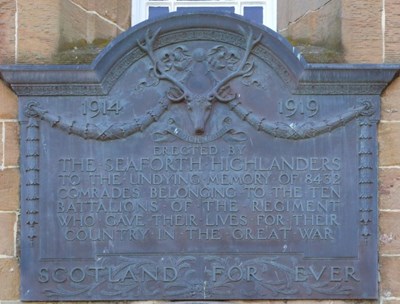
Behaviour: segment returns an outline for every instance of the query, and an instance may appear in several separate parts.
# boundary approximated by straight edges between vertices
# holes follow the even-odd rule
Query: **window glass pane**
[[[157,18],[158,17],[169,13],[169,8],[167,7],[149,7],[149,19],[153,18]]]
[[[263,7],[244,7],[244,17],[256,23],[263,24]]]
[[[219,12],[230,13],[234,13],[234,7],[177,7],[177,11],[180,12],[191,12],[208,11]]]
[[[134,25],[145,20],[147,18],[153,18],[165,15],[171,9],[172,11],[176,10],[179,12],[187,12],[210,11],[221,12],[226,13],[243,12],[244,17],[256,23],[263,24],[265,19],[265,25],[276,31],[277,15],[277,3],[279,0],[223,0],[131,0],[132,8],[131,23]]]

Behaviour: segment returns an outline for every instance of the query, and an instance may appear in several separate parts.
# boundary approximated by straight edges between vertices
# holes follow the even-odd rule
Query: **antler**
[[[154,75],[161,80],[167,80],[175,86],[182,92],[181,96],[175,97],[168,94],[169,99],[174,102],[179,102],[186,98],[188,91],[186,87],[176,78],[166,73],[161,69],[159,67],[159,62],[156,57],[154,53],[153,48],[154,42],[157,36],[161,29],[162,28],[158,28],[153,35],[150,34],[150,30],[147,30],[145,36],[144,41],[137,40],[138,45],[140,49],[147,53],[152,63]]]
[[[254,67],[254,62],[248,62],[249,54],[250,56],[251,51],[254,47],[262,38],[262,33],[255,39],[253,39],[253,33],[251,27],[247,34],[243,27],[239,26],[240,31],[244,37],[248,36],[246,43],[246,47],[245,52],[240,63],[235,71],[228,75],[217,83],[217,84],[211,92],[209,96],[210,100],[214,98],[221,102],[226,103],[231,101],[236,98],[236,94],[232,97],[225,98],[220,95],[220,90],[225,86],[231,81],[236,78],[247,74],[251,72]]]

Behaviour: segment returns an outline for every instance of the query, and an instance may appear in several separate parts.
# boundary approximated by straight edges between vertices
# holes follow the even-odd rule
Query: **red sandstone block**
[[[18,166],[19,156],[19,127],[17,122],[6,122],[5,125],[5,131],[4,154],[4,166]]]
[[[8,88],[4,82],[0,80],[0,119],[16,119],[17,117],[18,104],[17,103],[17,96],[12,92],[10,88]]]
[[[400,277],[399,273],[400,265],[400,257],[393,257],[381,256],[380,259],[381,286],[381,296],[388,298],[389,297],[400,297]]]
[[[379,156],[380,166],[389,166],[400,165],[400,140],[398,140],[400,133],[400,123],[388,123],[382,122],[379,126],[378,138],[380,150],[379,151]]]
[[[351,0],[342,0],[342,43],[344,48],[346,61],[352,63],[382,63],[383,59],[383,52],[382,47],[383,43],[382,26],[382,2],[374,0],[357,1]]]
[[[382,101],[381,105],[382,105],[381,111],[382,115],[381,120],[395,120],[400,121],[400,106],[399,102],[400,98],[400,77],[398,77],[384,92],[382,95]],[[400,45],[398,49],[400,50]],[[399,39],[400,42],[400,36]],[[400,51],[399,55],[400,57]]]
[[[0,64],[11,64],[15,63],[15,23],[16,9],[15,0],[0,0],[0,60]],[[1,98],[1,92],[0,95]]]
[[[400,168],[381,168],[379,171],[379,209],[400,209],[400,199],[399,201],[400,193]]]
[[[381,212],[380,215],[379,225],[380,227],[380,254],[400,254],[400,224],[399,226],[400,218],[400,213],[396,212]]]
[[[11,258],[9,259],[0,259],[0,276],[1,280],[0,295],[0,300],[4,301],[5,300],[19,300],[19,295],[20,275],[18,262],[16,258]]]
[[[0,171],[0,211],[16,211],[19,207],[19,169],[6,169]]]
[[[385,63],[398,63],[400,60],[400,8],[398,0],[385,0],[385,28]]]
[[[15,227],[16,221],[17,219],[15,214],[13,213],[0,213],[0,255],[10,256],[14,256],[15,254]]]

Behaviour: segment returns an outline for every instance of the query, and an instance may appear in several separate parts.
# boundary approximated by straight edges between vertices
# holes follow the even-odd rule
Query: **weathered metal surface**
[[[377,297],[377,153],[376,126],[379,119],[379,94],[397,71],[394,66],[308,66],[277,33],[250,24],[237,17],[210,14],[174,15],[135,27],[113,42],[90,67],[1,67],[2,75],[20,96],[22,196],[21,211],[21,261],[22,299],[27,300],[52,301],[63,300],[210,299],[369,299]]]

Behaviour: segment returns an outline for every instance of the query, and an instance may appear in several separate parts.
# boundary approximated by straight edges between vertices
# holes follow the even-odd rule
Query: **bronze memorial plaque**
[[[136,26],[112,42],[90,66],[1,66],[2,76],[19,96],[21,131],[21,252],[22,300],[31,301],[185,299],[372,299],[377,297],[377,152],[376,128],[379,118],[380,93],[396,72],[389,66],[310,65],[280,36],[267,28],[251,24],[237,16],[202,13],[185,15],[175,14]]]

